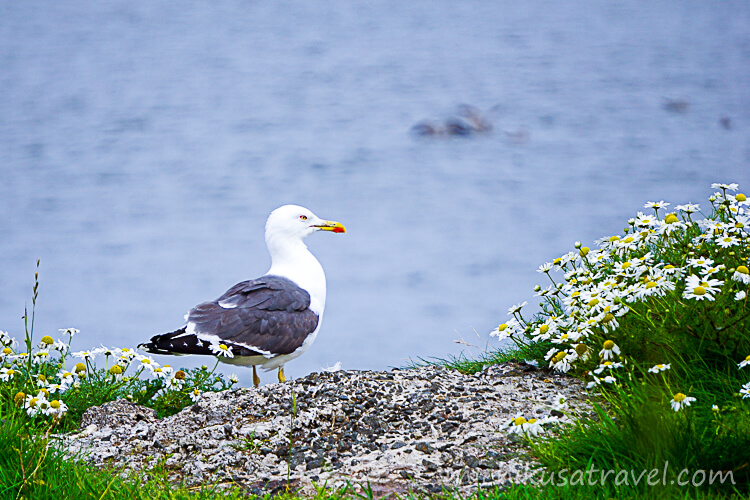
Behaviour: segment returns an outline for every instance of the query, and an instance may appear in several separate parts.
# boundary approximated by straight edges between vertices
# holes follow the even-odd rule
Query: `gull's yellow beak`
[[[341,223],[333,221],[324,221],[323,223],[315,226],[321,230],[330,231],[337,233],[346,233],[346,229]]]

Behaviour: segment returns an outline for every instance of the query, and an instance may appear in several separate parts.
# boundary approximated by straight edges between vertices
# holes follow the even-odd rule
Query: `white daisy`
[[[506,429],[511,434],[537,436],[542,430],[542,424],[544,421],[539,419],[533,418],[527,420],[523,415],[519,413],[515,417],[505,421],[501,428],[502,429]]]
[[[125,348],[120,349],[120,358],[125,361],[128,362],[132,361],[137,355],[136,351],[127,347]]]
[[[565,373],[569,371],[571,367],[571,362],[575,361],[576,358],[575,351],[572,351],[572,353],[567,353],[564,351],[559,351],[550,361],[550,367],[559,372]]]
[[[200,399],[201,395],[201,391],[196,388],[188,394],[193,402],[197,402]]]
[[[746,292],[744,291],[740,291],[735,294],[735,300],[737,300],[737,301],[745,299],[746,296]]]
[[[5,346],[10,346],[16,340],[12,337],[11,337],[9,333],[4,331],[0,330],[0,344],[4,345]]]
[[[716,244],[723,248],[727,248],[732,246],[736,246],[740,244],[740,240],[732,236],[726,236],[719,238],[715,239]]]
[[[687,299],[705,300],[714,301],[714,295],[720,291],[720,286],[723,285],[723,281],[715,279],[703,279],[700,277],[695,275],[687,276],[683,297]]]
[[[46,350],[41,350],[37,351],[34,355],[35,360],[42,363],[48,361],[50,357],[49,351],[45,349]]]
[[[31,394],[27,395],[25,400],[24,407],[27,413],[30,417],[34,417],[40,413],[45,414],[49,407],[49,402],[46,398],[45,393],[40,391],[36,396]]]
[[[59,330],[61,333],[69,335],[71,337],[73,337],[77,332],[78,334],[80,330],[79,330],[75,328],[68,328],[64,329],[59,329]]]
[[[553,265],[551,262],[547,262],[543,264],[537,269],[537,272],[542,273],[548,273],[552,269]]]
[[[180,379],[175,377],[176,376],[169,376],[165,381],[165,387],[168,389],[172,389],[177,390],[181,389],[184,384],[184,379]]]
[[[740,390],[739,393],[741,394],[743,399],[748,398],[750,398],[750,382],[747,382],[749,383],[744,384]]]
[[[527,305],[527,301],[524,301],[524,302],[514,305],[508,309],[508,315],[512,315],[521,311],[522,308],[526,305]]]
[[[653,373],[658,373],[667,370],[671,368],[671,364],[658,364],[648,369],[648,372]]]
[[[594,375],[591,375],[593,379],[593,381],[588,383],[586,387],[589,389],[594,387],[603,383],[607,383],[611,384],[615,382],[616,382],[616,380],[613,376],[609,375],[605,377],[600,379],[600,378]]]
[[[736,183],[725,184],[723,183],[712,183],[711,188],[714,189],[728,189],[734,191],[738,190],[738,184]]]
[[[750,284],[750,271],[747,266],[741,265],[735,269],[735,271],[732,276],[733,280],[740,282],[744,284]]]
[[[750,365],[750,355],[748,355],[745,359],[738,364],[738,368],[741,369],[745,367],[746,366]]]
[[[671,204],[666,202],[662,200],[658,202],[650,202],[652,201],[647,202],[644,206],[644,208],[651,208],[656,210],[660,209],[665,208]]]
[[[698,267],[704,269],[708,269],[714,267],[714,261],[709,258],[704,258],[691,258],[687,260],[687,265],[691,267]]]
[[[558,410],[562,410],[568,408],[568,404],[567,399],[565,396],[558,392],[555,396],[553,400],[553,407]]]
[[[696,401],[696,398],[687,396],[682,393],[678,393],[673,396],[673,398],[670,403],[672,409],[676,412],[682,409],[683,407],[688,406],[693,402]]]
[[[686,203],[688,204],[682,205],[677,205],[675,208],[689,214],[694,213],[700,211],[700,208],[698,204]]]
[[[50,416],[62,417],[67,411],[67,407],[64,402],[57,400],[53,400],[49,402],[49,405],[45,413]]]
[[[96,353],[92,351],[83,350],[75,353],[72,353],[72,356],[83,360],[91,360],[95,357]]]
[[[614,355],[620,355],[620,350],[618,346],[614,342],[610,340],[606,340],[603,344],[603,349],[599,353],[603,360],[607,360],[614,359]]]
[[[155,377],[159,379],[165,380],[169,377],[170,373],[166,370],[163,369],[165,368],[159,367],[157,366],[152,369],[152,372]]]
[[[69,371],[65,370],[61,370],[56,375],[61,384],[67,386],[71,386],[75,381],[74,374]]]
[[[617,369],[623,367],[623,364],[619,362],[605,361],[594,370],[593,369],[593,373],[600,375],[605,369],[610,370]]]
[[[233,358],[234,356],[233,352],[232,352],[230,347],[225,344],[212,343],[209,347],[213,354],[217,356],[223,356]]]
[[[15,376],[18,372],[14,370],[9,368],[3,367],[4,368],[0,368],[0,381],[7,382],[15,377]]]
[[[500,325],[495,329],[490,332],[490,336],[497,336],[499,340],[511,337],[517,333],[517,332],[522,330],[521,326],[518,320],[513,317],[506,322]]]
[[[150,373],[154,373],[155,370],[161,366],[158,363],[150,357],[139,355],[137,355],[136,358],[139,362],[141,368],[147,369]]]
[[[63,341],[58,339],[51,347],[55,350],[61,352],[62,352],[67,349],[68,345],[64,342]]]

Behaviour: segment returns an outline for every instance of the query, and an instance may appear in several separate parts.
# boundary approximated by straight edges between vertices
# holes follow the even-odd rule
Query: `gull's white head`
[[[321,219],[308,209],[294,205],[287,205],[274,210],[270,215],[266,224],[265,238],[272,261],[271,267],[267,274],[286,277],[308,292],[311,298],[310,308],[320,316],[323,312],[325,302],[326,290],[325,275],[321,265],[309,251],[303,241],[306,236],[321,230],[342,233],[347,231],[341,223]]]
[[[270,244],[272,240],[278,239],[287,240],[301,240],[316,231],[323,230],[338,233],[342,233],[346,232],[345,227],[340,223],[333,221],[324,220],[315,215],[311,210],[297,205],[285,205],[274,210],[270,215],[267,220],[265,228],[265,234],[266,242]]]

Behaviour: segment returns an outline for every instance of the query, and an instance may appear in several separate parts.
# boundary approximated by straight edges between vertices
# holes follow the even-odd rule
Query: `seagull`
[[[256,371],[256,365],[267,371],[278,368],[278,380],[285,383],[284,364],[302,354],[311,346],[319,331],[326,301],[326,279],[321,265],[302,240],[317,231],[345,233],[346,229],[341,223],[322,219],[306,208],[295,205],[285,205],[273,211],[268,218],[265,227],[265,239],[272,262],[269,271],[259,278],[238,283],[216,300],[199,304],[185,315],[186,324],[176,331],[155,336],[138,347],[150,353],[177,355],[195,354],[214,355],[223,363],[253,367],[253,384],[258,387],[260,380]]]

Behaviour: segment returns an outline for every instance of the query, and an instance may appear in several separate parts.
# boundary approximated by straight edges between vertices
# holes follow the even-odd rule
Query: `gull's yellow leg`
[[[286,380],[283,367],[280,367],[278,373],[278,379],[280,383],[284,383]]]
[[[260,380],[258,375],[257,374],[255,365],[253,365],[253,382],[256,389],[259,386]]]

